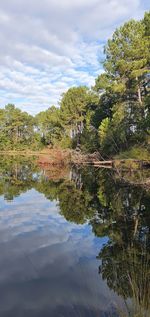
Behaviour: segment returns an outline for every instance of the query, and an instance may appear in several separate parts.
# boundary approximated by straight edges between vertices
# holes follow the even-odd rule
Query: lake
[[[126,316],[139,317],[150,317],[150,191],[138,186],[129,185],[122,182],[113,171],[100,169],[67,167],[61,168],[48,167],[44,168],[37,165],[36,158],[6,157],[0,157],[0,164],[0,295],[0,316],[29,317],[83,317],[122,317]]]

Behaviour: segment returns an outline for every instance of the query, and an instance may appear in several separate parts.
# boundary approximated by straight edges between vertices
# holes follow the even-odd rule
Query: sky
[[[33,115],[48,108],[52,105],[58,105],[61,98],[62,93],[66,91],[71,87],[81,85],[93,86],[96,77],[103,71],[102,62],[104,58],[103,51],[104,46],[108,39],[112,34],[115,28],[132,18],[139,19],[143,17],[145,11],[150,9],[149,0],[43,0],[0,0],[0,107],[4,107],[7,103],[12,103],[24,111],[26,111]]]

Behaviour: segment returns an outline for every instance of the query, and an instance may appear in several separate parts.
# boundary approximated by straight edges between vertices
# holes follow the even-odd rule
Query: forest
[[[32,116],[27,113],[22,111],[11,104],[6,105],[4,109],[0,109],[0,151],[15,150],[24,150],[29,149],[33,151],[39,151],[46,147],[51,148],[55,147],[77,149],[87,153],[99,152],[105,157],[112,157],[116,155],[133,156],[148,156],[150,149],[150,12],[145,12],[143,19],[138,21],[132,19],[115,30],[112,36],[107,42],[104,49],[105,59],[103,63],[104,72],[99,75],[95,80],[95,85],[90,88],[84,86],[72,87],[62,95],[58,106],[52,106],[45,111],[40,112],[36,116]]]

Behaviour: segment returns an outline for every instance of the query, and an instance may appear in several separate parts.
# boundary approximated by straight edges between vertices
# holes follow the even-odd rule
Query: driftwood
[[[144,160],[127,159],[121,160],[95,160],[92,156],[92,159],[89,155],[88,157],[84,156],[82,157],[78,157],[78,158],[75,162],[76,164],[87,165],[91,165],[108,168],[117,168],[133,170],[135,169],[150,168],[150,161]]]

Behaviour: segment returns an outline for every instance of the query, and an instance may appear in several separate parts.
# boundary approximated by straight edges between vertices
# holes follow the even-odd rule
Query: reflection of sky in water
[[[98,270],[99,262],[96,258],[102,246],[107,240],[107,238],[97,239],[91,231],[91,227],[87,225],[77,225],[66,221],[59,213],[59,209],[56,202],[50,202],[41,194],[32,189],[19,197],[15,198],[13,202],[6,202],[0,197],[0,292],[0,316],[40,316],[44,317],[49,316],[55,317],[63,316],[67,317],[78,316],[109,316],[103,313],[109,311],[114,302],[119,301],[116,297],[107,287],[98,274]]]

